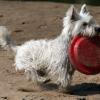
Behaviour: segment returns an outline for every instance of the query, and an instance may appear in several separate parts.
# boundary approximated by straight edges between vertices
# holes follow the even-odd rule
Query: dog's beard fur
[[[12,49],[16,52],[15,61],[16,70],[25,70],[25,72],[27,76],[27,78],[32,80],[35,83],[42,83],[49,79],[53,81],[55,83],[59,85],[60,89],[69,89],[71,83],[71,79],[74,72],[74,69],[71,64],[68,58],[68,52],[67,52],[69,44],[71,40],[74,36],[81,35],[90,37],[93,36],[97,35],[100,30],[99,26],[98,26],[93,18],[88,11],[86,7],[86,5],[83,5],[79,14],[73,6],[69,8],[63,21],[63,28],[62,32],[56,39],[50,40],[32,40],[27,42],[20,46],[18,46],[10,45]],[[11,41],[10,43],[12,43]]]

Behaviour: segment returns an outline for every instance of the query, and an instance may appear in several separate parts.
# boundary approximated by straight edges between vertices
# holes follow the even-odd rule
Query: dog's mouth
[[[100,32],[96,32],[92,34],[87,34],[83,32],[78,33],[78,36],[89,37],[91,38],[92,37],[100,36]]]
[[[100,36],[100,32],[96,32],[98,33],[95,35]]]

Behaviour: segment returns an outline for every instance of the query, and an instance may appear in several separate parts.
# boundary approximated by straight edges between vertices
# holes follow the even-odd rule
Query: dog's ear
[[[89,14],[89,12],[87,8],[86,4],[83,4],[80,11],[80,14]]]
[[[78,15],[77,11],[73,5],[68,9],[68,10],[66,14],[66,16],[69,16],[72,20],[76,20],[77,19],[79,15]]]

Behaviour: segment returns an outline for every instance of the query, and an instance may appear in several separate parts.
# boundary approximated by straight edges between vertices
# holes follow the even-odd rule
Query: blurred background
[[[16,1],[48,1],[53,2],[58,2],[71,3],[81,4],[85,3],[89,5],[93,5],[98,6],[100,5],[100,0],[16,0]],[[10,1],[15,1],[13,0]]]

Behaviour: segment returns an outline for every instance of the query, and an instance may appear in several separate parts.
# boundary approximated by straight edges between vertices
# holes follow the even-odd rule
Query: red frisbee
[[[93,75],[99,73],[100,73],[100,36],[92,37],[93,38],[86,37],[78,36],[74,38],[73,39],[71,42],[69,49],[69,58],[72,64],[75,68],[76,69],[82,73],[89,75]]]

